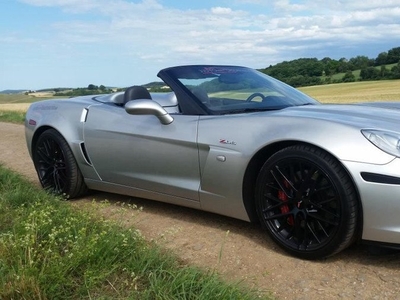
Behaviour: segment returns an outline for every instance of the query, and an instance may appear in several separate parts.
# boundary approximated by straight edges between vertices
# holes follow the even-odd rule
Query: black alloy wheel
[[[259,218],[262,224],[274,241],[291,254],[304,259],[318,259],[333,255],[347,247],[351,244],[355,235],[357,220],[357,199],[355,190],[348,175],[338,161],[327,153],[315,147],[306,145],[296,145],[282,150],[271,156],[263,166],[257,179],[256,192],[256,205]]]
[[[57,195],[61,195],[66,198],[74,198],[83,195],[87,190],[83,177],[78,167],[72,152],[68,144],[58,131],[50,129],[42,133],[38,139],[33,150],[33,161],[41,184],[43,188],[52,193]]]

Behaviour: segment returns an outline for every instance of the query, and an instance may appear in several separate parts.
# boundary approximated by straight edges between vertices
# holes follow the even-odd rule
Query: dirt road
[[[133,212],[129,210],[123,212],[114,205],[103,208],[99,205],[99,212],[106,216],[122,218],[126,226],[133,226],[140,230],[145,237],[173,250],[184,262],[219,271],[226,279],[243,280],[249,285],[270,293],[278,299],[400,299],[400,254],[380,255],[371,255],[364,246],[355,246],[327,260],[314,262],[296,259],[285,254],[266,236],[258,226],[212,214],[156,202],[103,193],[93,193],[90,197],[72,202],[76,205],[85,205],[93,199],[100,201],[106,199],[113,203],[118,201],[143,207],[142,211]],[[26,148],[23,125],[0,123],[0,163],[26,176],[29,180],[38,184],[36,174]]]

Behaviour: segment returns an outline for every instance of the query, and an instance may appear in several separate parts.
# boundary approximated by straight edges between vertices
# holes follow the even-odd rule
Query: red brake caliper
[[[282,202],[286,202],[288,201],[288,197],[283,190],[279,190],[278,193],[278,197]],[[285,214],[289,212],[290,210],[288,205],[286,204],[284,205],[282,205],[280,209],[282,214]],[[292,215],[290,216],[288,216],[287,221],[289,225],[293,226],[294,224],[294,219]],[[285,179],[284,184],[286,188],[289,188],[289,184]]]

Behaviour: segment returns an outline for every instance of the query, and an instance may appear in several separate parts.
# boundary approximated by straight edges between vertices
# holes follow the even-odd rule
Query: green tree
[[[380,73],[379,74],[381,78],[389,78],[390,76],[390,72],[391,74],[390,70],[387,69],[385,65],[381,65],[380,69]]]
[[[342,78],[342,81],[345,82],[352,82],[356,81],[355,76],[352,71],[349,70],[349,72],[348,70]]]
[[[387,52],[381,52],[377,57],[375,60],[375,66],[379,66],[387,64],[387,60],[388,54]]]
[[[339,61],[337,65],[336,72],[336,73],[340,73],[345,72],[349,69],[348,62],[349,61],[345,58],[341,58],[340,60],[339,58]]]
[[[366,68],[370,66],[373,66],[375,62],[374,60],[370,59],[366,56],[357,56],[355,57],[350,59],[349,62],[348,62],[351,67],[349,68],[352,70],[356,70]]]
[[[398,64],[392,67],[391,72],[391,78],[396,79],[400,79],[400,61]]]
[[[387,60],[387,64],[397,63],[400,62],[400,47],[396,47],[398,48],[392,48],[392,49],[388,51]]]
[[[93,84],[89,84],[87,88],[89,90],[97,90],[98,88],[99,87]]]
[[[380,75],[380,71],[374,67],[369,67],[367,68],[363,68],[360,72],[360,78],[363,80],[376,80],[381,78]]]

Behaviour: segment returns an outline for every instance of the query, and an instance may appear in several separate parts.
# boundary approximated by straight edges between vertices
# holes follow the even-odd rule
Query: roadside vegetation
[[[18,124],[23,124],[25,119],[25,112],[21,111],[3,110],[1,110],[1,104],[0,106],[0,121],[5,122],[13,123]]]
[[[137,230],[124,228],[113,221],[101,219],[90,208],[79,210],[33,186],[21,177],[0,166],[0,299],[257,299],[269,299],[237,283],[228,284],[222,281],[219,276],[211,271],[207,272],[194,267],[184,266],[170,253],[144,240]],[[136,210],[136,207],[126,206],[122,210],[130,209]]]

